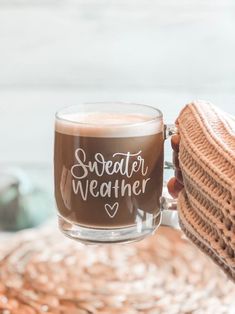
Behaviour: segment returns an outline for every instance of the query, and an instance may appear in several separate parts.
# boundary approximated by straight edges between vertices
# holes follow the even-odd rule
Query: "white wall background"
[[[20,0],[0,0],[0,164],[34,164],[49,165],[52,160],[53,130],[53,118],[55,110],[63,106],[86,101],[123,100],[147,103],[157,106],[163,111],[168,122],[172,122],[183,105],[190,100],[197,98],[210,100],[225,110],[235,115],[235,2],[231,0],[220,1],[216,0],[100,0]]]

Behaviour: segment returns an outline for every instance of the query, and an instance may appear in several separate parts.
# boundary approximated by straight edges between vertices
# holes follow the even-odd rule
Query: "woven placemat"
[[[68,239],[61,235],[53,225],[40,230],[20,232],[9,240],[5,238],[0,244],[0,314],[33,314],[37,313],[70,314],[164,314],[188,314],[192,313],[199,314],[211,313],[216,314],[235,314],[235,287],[213,263],[188,241],[182,238],[181,232],[167,228],[159,228],[156,234],[140,242],[126,245],[85,246]]]

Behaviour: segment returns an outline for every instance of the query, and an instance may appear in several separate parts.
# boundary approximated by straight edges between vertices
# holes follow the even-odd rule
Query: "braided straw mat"
[[[191,313],[200,314],[211,313],[215,314],[226,313],[235,313],[235,287],[215,265],[195,247],[182,237],[182,233],[172,229],[160,227],[156,234],[138,243],[123,245],[86,246],[66,238],[60,234],[53,225],[42,229],[26,231],[19,233],[8,241],[0,241],[0,252],[1,256],[0,269],[0,314],[34,314],[38,313],[69,314],[162,314]]]

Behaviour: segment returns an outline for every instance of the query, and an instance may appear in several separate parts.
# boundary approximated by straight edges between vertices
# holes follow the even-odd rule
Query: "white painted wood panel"
[[[104,88],[161,88],[176,87],[182,90],[191,90],[220,89],[227,92],[235,89],[235,64],[234,60],[235,42],[235,1],[221,1],[197,0],[189,1],[181,0],[176,2],[172,0],[134,0],[68,1],[24,1],[0,0],[0,7],[0,87],[34,88],[75,87],[89,88],[93,87]]]
[[[167,121],[172,122],[183,105],[190,100],[197,98],[212,100],[223,109],[235,115],[235,2],[231,0],[220,1],[204,0],[181,1],[165,0],[51,0],[46,1],[36,0],[0,0],[0,163],[51,164],[53,139],[53,117],[56,109],[63,106],[86,101],[123,100],[147,103],[160,107],[166,116]]]

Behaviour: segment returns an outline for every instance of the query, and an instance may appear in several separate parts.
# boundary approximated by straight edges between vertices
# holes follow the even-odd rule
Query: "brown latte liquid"
[[[71,127],[68,122],[60,122],[56,124],[55,141],[55,157],[54,161],[55,183],[55,194],[57,205],[60,215],[69,221],[82,226],[94,228],[108,228],[129,226],[156,216],[159,212],[159,199],[162,193],[163,173],[163,133],[160,126],[150,128],[144,123],[136,126],[135,130],[121,126],[111,127],[100,120],[100,127],[79,126],[75,124]]]

